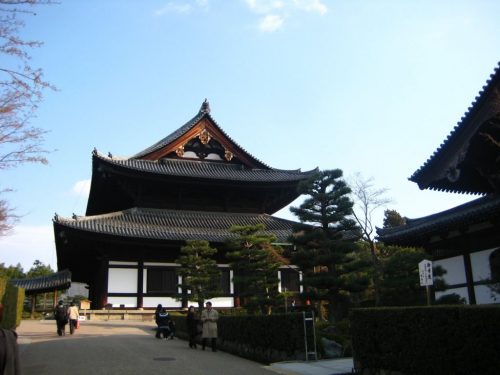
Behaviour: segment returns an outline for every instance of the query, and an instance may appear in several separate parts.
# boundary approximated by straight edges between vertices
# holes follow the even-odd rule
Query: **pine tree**
[[[406,224],[406,218],[402,217],[397,210],[388,210],[388,209],[384,211],[383,229],[384,228],[391,228],[400,226]]]
[[[185,246],[181,247],[181,255],[175,262],[181,265],[177,272],[182,278],[182,290],[185,291],[189,290],[191,293],[189,297],[192,301],[197,301],[200,309],[203,308],[205,300],[215,297],[221,294],[219,282],[220,282],[220,271],[217,266],[216,262],[212,257],[217,253],[217,249],[210,247],[209,242],[202,240],[188,240]]]
[[[238,236],[238,237],[230,241],[228,245],[231,251],[226,254],[231,266],[235,273],[233,279],[234,284],[243,300],[243,304],[251,314],[259,309],[264,314],[269,314],[272,308],[277,302],[279,297],[278,286],[279,281],[278,274],[278,268],[287,262],[282,256],[282,249],[272,244],[277,239],[272,235],[263,234],[265,227],[262,223],[257,225],[241,226],[234,226],[230,228],[230,231]]]
[[[362,272],[356,272],[363,266],[355,255],[357,247],[356,240],[360,237],[359,228],[351,217],[353,204],[349,197],[351,190],[341,178],[343,172],[339,169],[319,172],[309,180],[299,185],[299,192],[309,196],[299,207],[292,207],[291,211],[300,219],[301,224],[296,226],[292,239],[297,249],[291,261],[303,269],[303,281],[309,298],[317,301],[328,300],[328,317],[330,321],[340,320],[345,314],[350,292],[358,292],[365,289],[368,281]]]

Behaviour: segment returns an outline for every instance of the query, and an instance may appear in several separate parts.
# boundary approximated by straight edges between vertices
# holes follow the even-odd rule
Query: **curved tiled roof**
[[[132,159],[124,159],[110,158],[94,152],[94,157],[99,159],[110,165],[117,166],[137,171],[165,175],[183,177],[215,179],[221,180],[254,182],[284,182],[299,181],[307,178],[316,172],[317,169],[309,171],[303,172],[296,170],[262,169],[248,169],[236,164],[202,161],[178,159],[163,159],[160,161],[155,161]]]
[[[486,117],[500,114],[500,98],[496,97],[500,91],[500,61],[490,78],[461,119],[447,137],[421,167],[413,173],[409,180],[417,183],[421,189],[429,189],[452,192],[478,194],[484,194],[488,192],[484,191],[474,191],[467,187],[451,183],[436,182],[436,180],[443,179],[450,167],[456,167],[457,159],[464,150],[468,147],[468,143],[482,124]]]
[[[68,270],[64,270],[50,275],[27,279],[11,279],[9,282],[14,285],[25,289],[25,294],[34,294],[67,289],[71,286],[71,272]]]
[[[268,167],[267,165],[249,153],[232,139],[220,126],[213,118],[210,114],[209,103],[205,100],[199,111],[195,116],[182,126],[156,143],[132,156],[131,159],[139,159],[153,152],[158,150],[174,141],[190,130],[193,127],[204,118],[208,119],[217,127],[220,132],[238,148],[263,167]]]
[[[256,214],[194,211],[168,210],[148,208],[133,208],[126,210],[100,215],[69,218],[55,217],[54,222],[73,229],[116,236],[150,239],[181,241],[190,240],[206,240],[212,242],[222,242],[235,236],[228,229],[234,225],[247,225],[264,224],[266,228],[265,233],[276,235],[278,242],[284,242],[291,235],[294,222],[264,214]]]
[[[416,219],[407,219],[407,224],[401,226],[390,228],[377,228],[378,239],[388,244],[407,245],[417,245],[428,236],[442,232],[461,228],[468,225],[478,224],[494,217],[500,217],[500,195],[495,194],[491,194],[442,212]]]

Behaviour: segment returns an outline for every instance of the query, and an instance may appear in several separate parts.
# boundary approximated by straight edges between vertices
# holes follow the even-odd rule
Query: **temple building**
[[[454,129],[434,153],[409,179],[417,184],[421,188],[447,192],[480,195],[477,199],[445,211],[417,219],[408,219],[406,225],[385,229],[378,229],[379,239],[387,244],[406,246],[422,246],[432,255],[434,266],[441,265],[447,272],[443,277],[448,289],[436,293],[436,297],[454,293],[464,298],[470,304],[487,304],[500,302],[500,253],[500,63],[479,95]]]
[[[70,269],[73,281],[83,282],[89,285],[89,297],[95,310],[110,304],[114,307],[139,308],[155,307],[160,303],[169,308],[180,308],[182,303],[178,300],[180,279],[176,272],[176,261],[186,240],[206,240],[218,250],[216,259],[221,272],[221,287],[225,294],[212,300],[215,306],[228,307],[238,306],[238,292],[232,282],[233,274],[224,255],[224,244],[231,235],[229,228],[233,225],[265,224],[266,232],[275,235],[278,243],[285,243],[292,232],[293,221],[282,219],[271,215],[298,198],[297,185],[318,171],[283,170],[271,168],[247,152],[226,134],[211,116],[209,103],[205,100],[197,114],[184,125],[151,146],[128,158],[122,158],[101,154],[95,149],[92,154],[92,176],[91,187],[85,216],[61,217],[56,214],[53,221],[58,263],[58,269]],[[280,287],[290,291],[300,291],[300,273],[288,265],[279,271]]]

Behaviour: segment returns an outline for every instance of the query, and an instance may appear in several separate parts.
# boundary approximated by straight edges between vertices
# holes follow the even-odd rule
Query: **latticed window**
[[[293,269],[280,269],[281,277],[281,287],[283,291],[284,291],[286,287],[286,291],[297,292],[301,291],[300,290],[300,283],[299,272]]]
[[[147,292],[150,293],[154,292],[171,293],[176,293],[178,288],[178,278],[175,269],[171,268],[153,268],[147,270]]]

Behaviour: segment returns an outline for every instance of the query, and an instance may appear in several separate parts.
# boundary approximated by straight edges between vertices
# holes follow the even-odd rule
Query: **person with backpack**
[[[65,335],[65,327],[68,322],[68,311],[64,304],[63,300],[60,300],[55,308],[54,313],[54,317],[56,321],[57,327],[57,333],[60,337]]]

